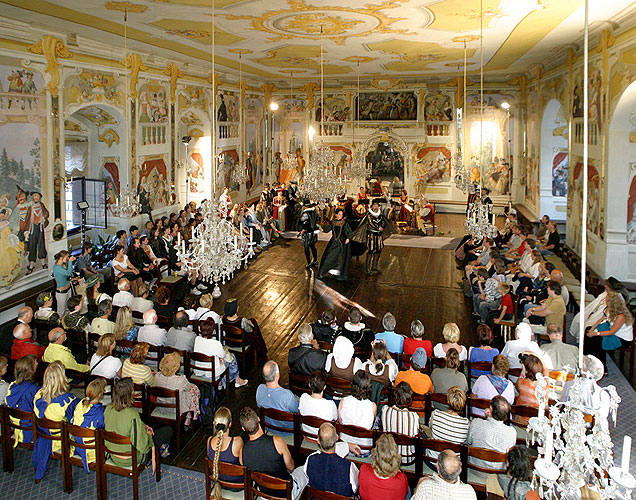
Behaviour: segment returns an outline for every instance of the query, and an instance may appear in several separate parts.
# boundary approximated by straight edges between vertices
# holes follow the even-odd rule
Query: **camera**
[[[530,354],[526,353],[520,353],[518,356],[518,358],[521,364],[523,365],[528,356],[530,356]]]

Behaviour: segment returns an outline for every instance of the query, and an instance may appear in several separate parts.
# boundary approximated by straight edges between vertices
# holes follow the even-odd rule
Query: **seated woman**
[[[538,382],[536,378],[536,373],[543,373],[547,376],[547,372],[541,360],[536,355],[527,355],[523,362],[521,376],[517,379],[516,386],[518,394],[515,400],[516,405],[528,406],[538,408],[539,402],[535,394],[536,387]],[[515,421],[522,423],[527,423],[528,418],[522,417],[515,417]]]
[[[112,401],[106,408],[104,415],[105,430],[130,438],[133,445],[137,451],[137,463],[142,464],[152,460],[153,472],[155,469],[155,448],[160,448],[162,456],[168,456],[168,448],[173,432],[172,426],[164,426],[154,429],[142,422],[139,412],[132,408],[133,404],[133,381],[129,376],[116,381],[113,385],[112,396]],[[130,452],[130,446],[107,443],[108,448],[114,452],[110,454],[110,460],[116,465],[122,467],[130,467],[132,460],[128,457],[118,455],[117,451]]]
[[[122,368],[122,364],[120,360],[112,354],[116,346],[115,338],[113,334],[104,334],[99,339],[96,351],[93,355],[90,362],[90,375],[99,376],[108,379],[113,379],[121,376]]]
[[[127,340],[131,342],[136,342],[139,328],[134,322],[131,310],[128,306],[123,306],[118,309],[115,324],[114,335],[116,340]]]
[[[149,347],[149,344],[144,341],[134,345],[130,353],[130,357],[123,362],[121,370],[121,377],[130,377],[135,384],[144,384],[152,386],[155,384],[155,377],[150,367],[143,363],[146,359]]]
[[[460,338],[460,331],[458,326],[454,323],[446,323],[443,328],[442,334],[445,342],[436,344],[433,350],[434,357],[441,358],[445,357],[449,349],[454,348],[456,349],[459,355],[459,360],[463,361],[467,359],[467,352],[466,348],[458,343]]]
[[[458,386],[465,392],[469,391],[466,377],[463,373],[459,371],[460,363],[458,351],[454,348],[451,348],[446,352],[445,367],[441,368],[435,368],[431,374],[431,380],[432,380],[435,393],[440,393],[445,394],[451,386]]]
[[[222,497],[221,486],[216,480],[218,478],[225,481],[232,482],[242,482],[243,476],[231,476],[219,475],[218,470],[218,461],[226,463],[240,465],[239,457],[243,444],[241,436],[231,437],[230,432],[232,425],[232,418],[230,410],[225,407],[221,407],[214,413],[213,426],[214,435],[208,438],[207,445],[207,457],[214,462],[213,471],[213,485],[211,498],[214,500],[221,500]]]
[[[419,417],[417,413],[409,410],[412,402],[412,396],[413,392],[410,386],[407,382],[402,382],[398,384],[393,392],[393,406],[383,405],[381,416],[382,430],[388,432],[394,432],[406,435],[410,437],[416,437],[419,433]],[[415,448],[412,446],[399,446],[399,452],[402,458],[401,461],[402,465],[409,465],[415,462]]]
[[[446,441],[458,444],[463,444],[466,440],[470,424],[470,420],[462,415],[466,402],[466,394],[459,386],[454,386],[449,388],[446,394],[447,396],[448,406],[446,410],[438,409],[433,409],[429,422],[428,432],[424,427],[424,433],[433,439]],[[426,457],[437,458],[438,452],[427,450]],[[423,417],[421,423],[423,425]]]
[[[255,350],[259,361],[267,360],[267,348],[259,328],[256,323],[238,315],[238,302],[236,298],[227,300],[224,306],[224,314],[222,321],[224,325],[230,325],[241,329],[251,347]]]
[[[328,354],[325,365],[325,370],[330,377],[336,377],[351,380],[354,378],[355,373],[362,369],[362,362],[353,356],[355,351],[352,341],[345,337],[340,336],[336,338],[333,346],[332,353]]]
[[[362,365],[362,369],[369,373],[371,380],[381,383],[385,387],[392,385],[396,378],[399,370],[395,361],[387,350],[386,345],[383,341],[374,341],[370,359]]]
[[[97,305],[105,300],[112,300],[110,296],[107,294],[99,291],[101,282],[98,277],[99,275],[94,275],[86,278],[86,301],[87,305]]]
[[[389,434],[382,434],[376,442],[371,454],[372,464],[365,463],[361,466],[359,474],[359,493],[361,500],[404,500],[409,492],[407,476],[400,469],[400,456],[394,438]]]
[[[486,325],[479,325],[477,328],[477,338],[479,343],[479,347],[470,347],[469,352],[469,360],[471,363],[482,362],[486,362],[491,363],[495,356],[499,355],[499,350],[491,346],[494,339],[492,331],[490,327]],[[489,372],[481,370],[472,370],[472,373],[479,376],[489,373]]]
[[[504,356],[500,354],[493,359],[491,373],[480,376],[473,385],[472,390],[472,397],[489,400],[498,395],[503,396],[512,406],[515,396],[515,391],[513,383],[509,381],[506,377],[510,368],[508,359]],[[474,413],[478,415],[483,415],[483,410],[475,409]]]
[[[509,500],[539,500],[539,494],[532,490],[532,469],[527,449],[520,446],[514,446],[507,452],[506,467],[506,472],[502,474],[488,474],[486,482],[486,489],[489,499],[493,495],[497,498],[505,498]]]
[[[350,340],[357,347],[366,351],[370,350],[374,339],[374,334],[362,321],[362,315],[359,309],[355,307],[348,312],[348,321],[344,323],[341,334]],[[333,328],[321,328],[324,326],[321,322],[312,325],[312,331],[316,326],[316,329],[322,329],[330,335],[329,342],[332,342],[332,337],[336,334],[337,326],[335,331]],[[315,331],[313,336],[316,338]]]
[[[159,286],[154,295],[154,308],[158,316],[164,316],[162,317],[172,318],[176,312],[176,306],[174,303],[170,303],[171,296],[168,288],[164,286]]]
[[[189,382],[185,375],[177,375],[181,361],[181,356],[176,352],[171,352],[163,357],[159,365],[160,373],[155,374],[155,386],[179,391],[180,411],[182,415],[186,414],[184,425],[188,428],[192,420],[196,420],[199,416],[200,411],[199,406],[200,392],[198,386]],[[163,401],[159,398],[159,402],[171,403],[170,400]],[[159,413],[163,412],[164,408],[159,407]]]
[[[94,318],[91,323],[91,332],[100,334],[101,335],[108,333],[113,333],[115,329],[115,324],[109,318],[112,313],[112,303],[110,299],[106,299],[99,303],[97,307],[97,317]]]
[[[298,410],[301,416],[313,416],[328,421],[336,421],[338,418],[338,410],[334,401],[326,399],[323,396],[327,378],[325,372],[321,370],[317,370],[311,373],[309,380],[309,387],[312,394],[303,393],[300,398]],[[312,433],[317,435],[318,429],[303,424],[303,429],[305,432]]]
[[[424,326],[420,320],[414,320],[411,324],[411,337],[404,338],[403,353],[406,355],[412,355],[418,347],[422,347],[425,350],[428,357],[433,357],[433,346],[430,340],[422,338],[425,332]],[[411,364],[406,364],[407,369]]]
[[[138,288],[142,283],[143,281],[140,276],[140,272],[130,261],[125,252],[125,248],[121,245],[117,244],[114,249],[115,256],[111,262],[115,279],[118,281],[122,278],[126,277],[129,281],[134,295],[138,295]]]
[[[148,283],[152,281],[155,276],[154,272],[155,266],[152,261],[148,256],[141,248],[140,238],[136,237],[130,241],[127,255],[132,265],[139,270],[139,276],[141,277],[142,281]]]
[[[76,396],[69,391],[69,384],[65,374],[64,365],[58,361],[54,361],[46,368],[43,378],[43,386],[36,394],[33,401],[33,412],[39,418],[44,418],[58,422],[68,422],[72,421],[75,409],[79,401]],[[44,438],[36,439],[33,452],[33,462],[35,469],[35,480],[37,484],[43,478],[48,464],[49,456],[53,453],[61,451],[61,441],[52,441]],[[51,435],[59,433],[51,430]],[[43,432],[49,434],[48,430],[42,429]]]
[[[38,308],[34,314],[34,319],[41,322],[45,322],[50,329],[54,328],[60,325],[60,317],[58,313],[52,309],[53,300],[53,296],[51,292],[41,292],[36,299],[36,303]]]
[[[236,358],[233,354],[226,352],[222,344],[214,338],[216,334],[216,324],[212,318],[208,318],[200,323],[200,329],[201,335],[196,337],[193,352],[203,354],[214,357],[214,372],[217,381],[221,378],[226,369],[229,370],[229,378],[230,382],[234,382],[236,389],[245,385],[249,382],[239,376],[239,370]],[[211,371],[196,369],[205,363],[195,361],[192,363],[194,368],[193,372],[196,377],[211,378]]]
[[[27,412],[33,412],[34,397],[41,388],[35,384],[35,375],[37,367],[37,359],[35,355],[26,355],[16,361],[14,368],[14,381],[9,385],[5,399],[1,401],[9,407],[21,410]],[[29,443],[33,442],[33,433],[29,430],[23,431],[19,429],[14,429],[14,438],[17,443]],[[26,426],[31,424],[31,420],[22,420],[19,425]],[[12,418],[13,422],[17,423],[16,419]]]
[[[96,378],[90,382],[86,388],[86,397],[76,406],[72,421],[73,425],[89,429],[104,429],[104,416],[105,406],[101,403],[107,383],[104,378]],[[95,462],[95,451],[79,448],[75,448],[75,454],[81,458],[85,469],[88,473],[89,469],[88,464]],[[83,442],[81,437],[73,437],[76,441]],[[86,444],[90,444],[87,440]]]
[[[365,370],[360,370],[354,376],[351,385],[351,394],[341,399],[338,409],[340,423],[364,428],[369,430],[373,428],[377,412],[377,405],[370,400],[372,387],[370,375]],[[372,442],[372,438],[357,438],[343,434],[340,437],[344,442],[357,444],[363,446],[371,446]]]

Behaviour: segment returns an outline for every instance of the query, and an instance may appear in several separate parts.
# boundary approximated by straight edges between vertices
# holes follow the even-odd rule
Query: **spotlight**
[[[279,106],[278,103],[274,102],[271,102],[269,107],[271,111],[275,111],[278,110]]]
[[[510,104],[506,101],[505,101],[501,103],[501,107],[506,110],[508,110],[510,108]]]
[[[308,135],[310,140],[313,140],[313,138],[315,134],[315,130],[313,126],[309,126],[308,131]]]

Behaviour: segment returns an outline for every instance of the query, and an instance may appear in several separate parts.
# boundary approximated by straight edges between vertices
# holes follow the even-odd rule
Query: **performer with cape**
[[[335,218],[327,227],[323,229],[326,232],[332,232],[332,236],[324,252],[322,257],[318,275],[319,280],[332,275],[341,281],[347,280],[349,275],[350,262],[351,258],[351,248],[350,241],[353,233],[352,230],[344,217],[344,211],[341,207],[335,210]]]
[[[367,251],[366,266],[367,275],[379,274],[378,263],[382,249],[384,248],[384,240],[397,232],[396,228],[380,210],[380,202],[375,198],[371,208],[361,221],[352,238],[354,242],[362,243],[366,242]]]

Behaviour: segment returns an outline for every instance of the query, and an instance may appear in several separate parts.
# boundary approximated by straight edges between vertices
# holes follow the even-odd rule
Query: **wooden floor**
[[[223,296],[215,302],[214,309],[221,313],[224,301],[233,296],[239,298],[239,315],[257,319],[267,345],[270,358],[278,362],[281,370],[281,384],[286,385],[288,378],[287,351],[297,344],[296,331],[302,323],[315,321],[326,308],[334,307],[342,324],[346,319],[346,315],[351,303],[358,304],[373,313],[374,317],[365,318],[365,323],[375,331],[381,331],[381,318],[388,310],[397,317],[397,332],[408,332],[412,320],[419,319],[424,323],[427,337],[435,343],[441,340],[441,330],[445,322],[455,321],[462,331],[462,343],[470,345],[473,335],[470,310],[456,282],[462,277],[455,267],[452,250],[437,250],[417,248],[385,247],[380,262],[381,275],[368,277],[364,271],[364,256],[352,260],[350,281],[344,282],[327,280],[324,287],[314,282],[313,273],[306,271],[303,251],[299,240],[282,240],[261,255],[246,269],[240,271],[231,282],[222,287]],[[181,452],[169,458],[167,463],[203,472],[208,430],[196,427],[186,435]],[[249,385],[235,391],[221,402],[235,414],[245,405],[255,406],[255,389],[262,380],[260,369],[254,368],[249,374]],[[462,222],[464,217],[444,215],[450,221],[456,218]],[[327,243],[319,242],[319,258]],[[236,434],[240,431],[238,422],[234,422],[233,429]]]

